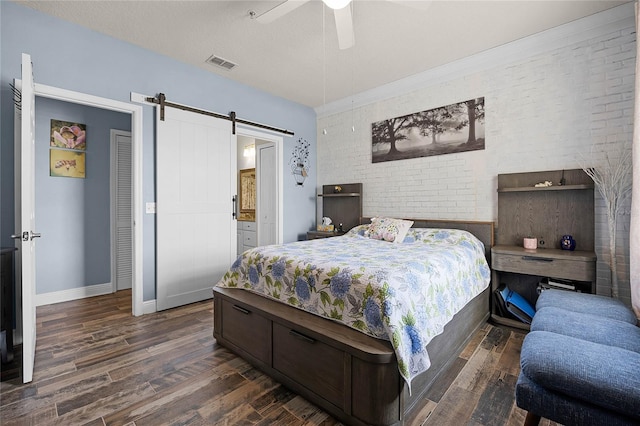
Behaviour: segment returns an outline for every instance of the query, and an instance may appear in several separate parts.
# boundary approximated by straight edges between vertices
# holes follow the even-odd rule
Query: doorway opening
[[[132,189],[131,193],[132,203],[132,272],[132,315],[137,316],[144,314],[143,289],[143,276],[141,260],[143,256],[142,237],[143,233],[142,224],[142,212],[141,208],[142,202],[142,106],[67,90],[35,83],[34,88],[36,98],[46,98],[78,105],[82,105],[110,111],[120,112],[130,115],[132,158],[131,165]],[[16,318],[22,318],[22,307],[19,302],[16,306]],[[16,271],[19,275],[22,266],[19,255],[16,260]],[[22,324],[17,324],[18,330],[22,330]],[[21,340],[23,336],[16,336]],[[19,277],[16,278],[19,283]]]
[[[280,244],[283,240],[283,137],[249,128],[242,127],[238,129],[238,171],[255,169],[255,212],[252,219],[238,221],[238,255],[250,247],[272,244]],[[238,181],[239,192],[243,183]]]

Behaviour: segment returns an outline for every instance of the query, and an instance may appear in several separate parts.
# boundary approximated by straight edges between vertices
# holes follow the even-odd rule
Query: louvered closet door
[[[114,176],[115,182],[114,212],[115,216],[115,269],[116,289],[120,290],[132,288],[133,249],[132,241],[132,154],[130,133],[122,132],[114,132],[115,166]]]
[[[194,302],[212,297],[212,289],[235,260],[237,232],[236,223],[232,215],[232,198],[237,187],[236,138],[231,132],[231,125],[229,121],[171,108],[165,108],[165,121],[157,120],[156,173],[157,212],[156,219],[157,310],[161,310]]]

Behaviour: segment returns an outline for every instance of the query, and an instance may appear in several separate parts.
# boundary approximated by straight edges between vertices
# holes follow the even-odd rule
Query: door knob
[[[21,234],[12,234],[11,237],[13,239],[20,239],[23,241],[28,241],[29,239],[29,233],[25,231]]]
[[[41,237],[41,233],[37,233],[32,231],[31,233],[25,231],[21,233],[23,234],[13,234],[12,233],[11,238],[16,239],[21,239],[21,240],[26,242],[27,241],[32,240],[35,238],[39,238]],[[29,237],[30,233],[32,235]]]

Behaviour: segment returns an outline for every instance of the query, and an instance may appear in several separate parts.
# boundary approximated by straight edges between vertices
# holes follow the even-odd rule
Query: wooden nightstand
[[[360,224],[360,220],[362,215],[362,183],[344,184],[333,185],[322,185],[322,193],[318,194],[318,198],[322,200],[322,217],[329,217],[337,230],[341,225],[343,230],[342,234],[348,231],[355,226]],[[307,239],[324,238],[340,235],[340,232],[330,232],[310,231],[311,235],[307,234]],[[340,192],[335,192],[337,187],[340,187]]]
[[[498,211],[497,244],[491,249],[492,287],[494,291],[503,283],[518,293],[535,307],[538,284],[544,279],[562,279],[572,281],[571,285],[577,290],[589,293],[596,293],[596,265],[594,219],[594,185],[590,177],[581,169],[503,174],[498,174]],[[491,300],[491,319],[497,323],[529,330],[528,324],[501,316],[494,299],[495,292]],[[571,234],[577,243],[577,251],[560,250],[561,236]],[[524,236],[537,239],[537,249],[531,250],[522,248]],[[549,180],[553,185],[535,185]]]
[[[336,236],[344,235],[346,233],[344,232],[334,232],[314,231],[308,231],[307,234],[307,240],[318,239],[335,237]]]
[[[512,283],[516,281],[523,286],[519,290],[523,296],[535,304],[537,284],[543,277],[555,278],[573,281],[582,292],[595,293],[596,271],[596,252],[582,251],[570,251],[558,249],[549,249],[529,250],[516,246],[497,245],[491,249],[492,277],[492,290],[497,289],[502,282]],[[528,330],[529,326],[519,321],[500,316],[496,311],[494,306],[491,317],[497,323]]]

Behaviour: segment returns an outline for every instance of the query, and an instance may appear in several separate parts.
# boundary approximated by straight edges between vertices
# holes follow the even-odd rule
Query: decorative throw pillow
[[[369,228],[370,224],[366,224],[362,225],[357,225],[352,228],[348,231],[346,235],[348,236],[352,236],[357,235],[364,236],[366,230]]]
[[[397,243],[402,243],[409,229],[413,225],[414,221],[390,218],[377,217],[371,219],[371,223],[366,231],[365,230],[364,236],[368,238]]]

